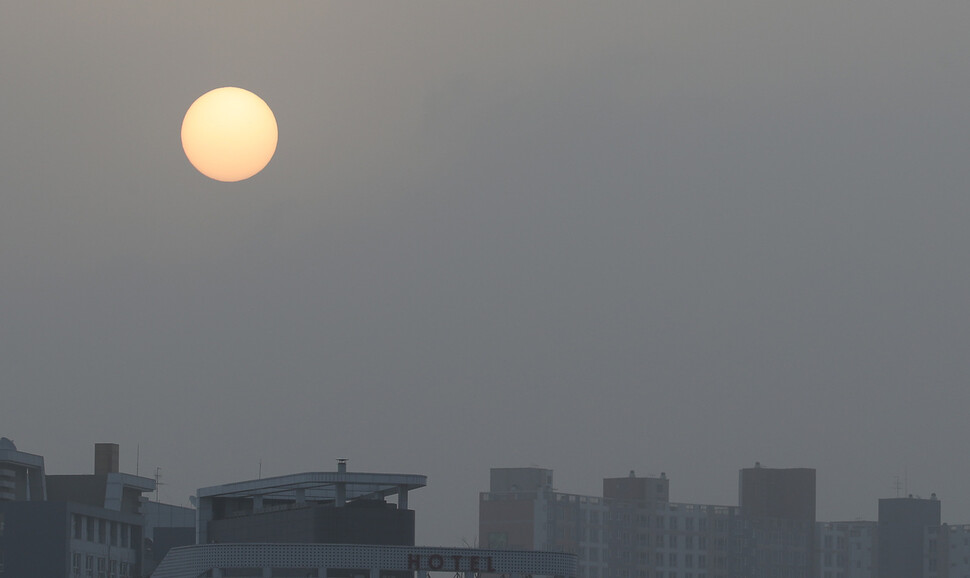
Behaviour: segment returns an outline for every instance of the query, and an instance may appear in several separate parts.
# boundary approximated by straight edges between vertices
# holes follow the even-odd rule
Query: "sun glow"
[[[215,180],[226,182],[240,181],[256,175],[269,163],[275,152],[278,140],[278,128],[274,114],[267,104],[258,96],[246,90],[235,87],[224,87],[212,90],[199,97],[188,109],[182,122],[181,137],[183,149],[189,161],[201,173]]]

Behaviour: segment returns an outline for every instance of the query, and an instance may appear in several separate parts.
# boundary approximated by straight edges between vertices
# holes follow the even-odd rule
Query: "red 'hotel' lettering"
[[[467,571],[474,571],[495,572],[491,556],[482,557],[480,556],[470,556],[454,555],[450,557],[453,562],[453,571],[461,571],[462,561],[467,559]],[[443,569],[444,563],[444,557],[435,553],[427,557],[426,564],[426,569],[431,570],[439,570]],[[408,554],[408,570],[422,570],[422,556],[419,554]],[[481,568],[481,562],[484,557],[485,568]]]

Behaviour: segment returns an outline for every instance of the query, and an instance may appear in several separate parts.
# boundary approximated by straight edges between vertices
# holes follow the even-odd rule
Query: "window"
[[[0,536],[4,536],[5,525],[4,514],[0,512]]]
[[[130,578],[129,568],[129,564],[126,562],[120,562],[120,578]]]
[[[86,530],[85,539],[88,541],[95,541],[96,532],[95,528],[95,524],[96,520],[90,517],[85,517],[86,525]]]
[[[707,567],[706,560],[706,556],[704,555],[699,555],[697,561],[697,567],[703,569]]]
[[[707,530],[707,519],[705,518],[701,518],[699,519],[698,520],[698,530],[702,532]]]
[[[83,521],[82,516],[73,513],[72,518],[73,534],[73,538],[79,540],[83,538]]]
[[[663,529],[664,527],[664,517],[662,516],[656,516],[655,519],[655,527],[659,529]]]
[[[678,526],[676,517],[671,517],[669,521],[669,526],[671,530],[676,530]]]
[[[117,547],[118,543],[119,524],[116,522],[110,522],[110,539],[111,545]]]
[[[0,549],[0,574],[4,573],[5,571],[5,564],[4,551]]]
[[[684,566],[687,568],[692,568],[693,566],[693,555],[687,553],[684,557]]]
[[[668,565],[671,567],[677,567],[677,554],[675,553],[670,553],[668,559]]]
[[[670,535],[669,538],[669,547],[672,548],[677,548],[677,535]]]
[[[694,519],[692,518],[686,518],[685,521],[685,530],[693,530],[693,529],[694,523],[693,525]]]
[[[693,536],[687,535],[689,536],[685,536],[685,548],[689,549],[693,549]]]
[[[657,534],[655,538],[655,546],[659,548],[662,548],[664,544],[663,534]]]
[[[698,536],[698,549],[706,550],[707,548],[707,541],[706,536]]]
[[[94,571],[94,555],[87,555],[85,561],[85,572],[87,577],[89,578],[93,577]]]
[[[107,566],[105,557],[98,557],[98,578],[106,578],[106,568]]]
[[[129,540],[130,526],[126,524],[121,524],[121,545],[124,549],[129,547]]]
[[[118,562],[115,560],[110,560],[109,573],[110,578],[118,578]]]
[[[107,544],[107,521],[98,519],[98,542],[102,544]]]

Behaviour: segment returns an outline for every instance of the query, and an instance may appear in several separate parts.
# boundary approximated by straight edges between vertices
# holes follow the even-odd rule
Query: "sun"
[[[278,139],[278,127],[274,114],[267,104],[257,95],[244,89],[235,87],[223,87],[209,91],[198,98],[187,110],[181,128],[181,139],[184,152],[193,166],[204,175],[221,182],[237,182],[251,177],[260,172],[271,160],[276,150]]]

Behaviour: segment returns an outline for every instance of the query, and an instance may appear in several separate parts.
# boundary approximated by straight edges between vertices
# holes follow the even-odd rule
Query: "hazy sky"
[[[133,473],[139,444],[141,474],[163,469],[162,500],[182,504],[199,487],[264,475],[334,469],[336,457],[349,457],[351,470],[427,474],[430,486],[413,494],[420,543],[451,545],[477,539],[477,492],[488,489],[488,467],[553,467],[559,490],[598,494],[602,477],[668,473],[673,501],[737,504],[737,469],[753,465],[818,468],[818,519],[875,519],[877,498],[895,496],[896,476],[915,494],[939,493],[946,522],[970,523],[967,405],[970,394],[970,2],[883,0],[292,2],[35,2],[0,5],[0,434],[46,459],[49,473],[90,473],[95,441],[122,443],[122,468]],[[225,185],[203,177],[185,160],[179,140],[180,120],[195,97],[224,84],[259,93],[278,116],[280,148],[266,170],[246,182]]]

